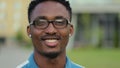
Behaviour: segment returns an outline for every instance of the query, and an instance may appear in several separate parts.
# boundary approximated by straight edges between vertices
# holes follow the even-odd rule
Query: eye
[[[35,25],[38,26],[45,26],[47,23],[47,21],[43,19],[37,19],[39,20],[35,21]]]
[[[67,22],[63,19],[56,19],[55,21],[55,25],[60,26],[66,25]]]

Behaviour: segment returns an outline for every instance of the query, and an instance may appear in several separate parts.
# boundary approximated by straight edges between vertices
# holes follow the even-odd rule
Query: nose
[[[52,34],[50,35],[55,34],[56,34],[57,30],[56,29],[53,25],[51,22],[45,30],[46,35],[47,34]]]

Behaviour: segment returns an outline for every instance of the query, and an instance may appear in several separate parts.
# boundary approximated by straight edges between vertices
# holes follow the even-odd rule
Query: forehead
[[[31,19],[32,21],[36,18],[40,16],[44,16],[49,19],[52,19],[58,16],[61,16],[66,18],[69,19],[69,15],[68,10],[65,8],[66,7],[61,4],[57,2],[51,1],[45,1],[47,2],[43,2],[37,5],[33,11],[31,15]]]

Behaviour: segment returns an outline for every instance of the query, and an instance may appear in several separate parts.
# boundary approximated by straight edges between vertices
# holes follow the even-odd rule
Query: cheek
[[[61,43],[63,44],[60,44],[66,46],[68,42],[69,38],[69,32],[66,28],[66,30],[62,30],[61,32],[62,42]]]
[[[65,30],[61,30],[59,31],[61,36],[64,38],[68,37],[69,33],[69,32],[66,28]]]
[[[34,37],[38,37],[40,35],[42,35],[40,34],[44,31],[36,29],[32,29],[31,32],[31,33],[33,37],[34,39]]]
[[[43,34],[43,31],[37,29],[33,29],[32,31],[31,29],[32,40],[34,45],[37,45],[39,42],[39,38],[42,32]]]
[[[35,29],[31,31],[32,33],[32,39],[33,45],[35,49],[35,50],[40,51],[38,50],[42,50],[43,47],[41,46],[42,44],[40,42],[40,35],[42,35],[43,31],[41,30]]]

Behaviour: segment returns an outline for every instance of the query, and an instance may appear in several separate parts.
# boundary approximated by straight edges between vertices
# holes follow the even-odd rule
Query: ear
[[[27,29],[27,35],[29,36],[31,34],[30,27],[28,24]]]
[[[74,28],[72,24],[70,24],[70,30],[69,34],[72,36],[74,32]]]

